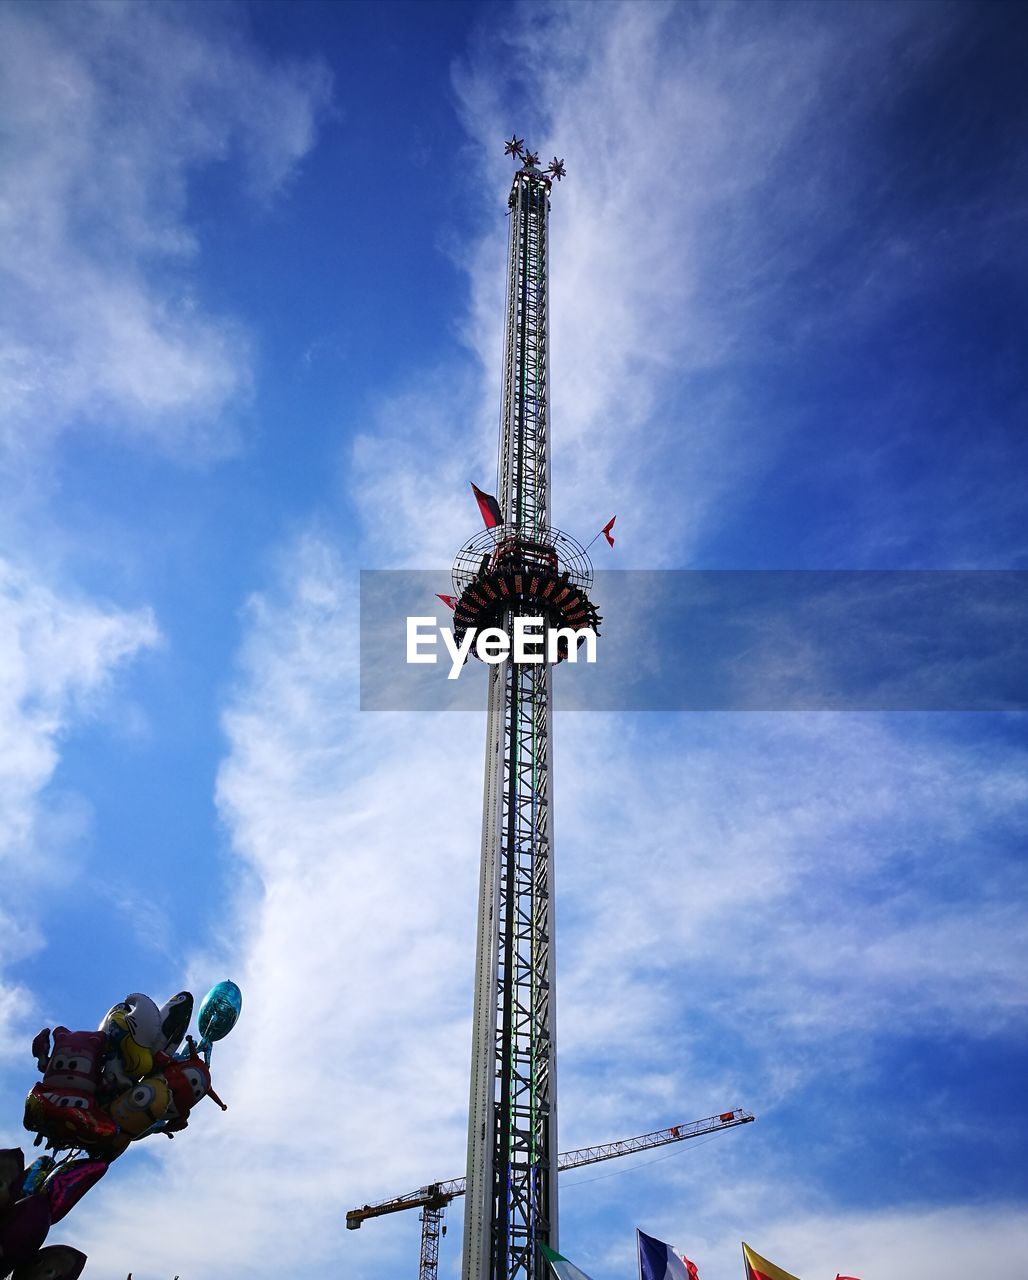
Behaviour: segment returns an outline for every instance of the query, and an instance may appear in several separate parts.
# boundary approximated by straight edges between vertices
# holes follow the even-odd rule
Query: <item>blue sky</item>
[[[419,1223],[412,1213],[344,1232],[345,1209],[463,1171],[483,718],[358,711],[358,570],[444,568],[478,521],[466,482],[494,474],[510,129],[569,167],[553,201],[551,293],[555,519],[585,541],[616,510],[618,549],[602,568],[1025,569],[1026,24],[1013,5],[10,4],[0,8],[4,140],[0,312],[0,1078],[4,1145],[22,1143],[21,1098],[36,1078],[28,1043],[43,1023],[89,1028],[129,990],[165,997],[231,975],[244,989],[243,1019],[213,1060],[227,1114],[202,1106],[186,1134],[132,1149],[56,1235],[90,1252],[89,1274],[157,1278],[328,1274],[375,1280],[415,1272]],[[682,1247],[708,1280],[738,1276],[740,1238],[803,1278],[1008,1277],[1028,1249],[1025,1077],[1025,723],[1021,713],[568,713],[555,728],[561,1147],[581,1146],[745,1105],[759,1122],[715,1139],[565,1178],[560,1247],[596,1280],[632,1275],[635,1226]],[[441,1275],[459,1274],[459,1209],[452,1210]]]

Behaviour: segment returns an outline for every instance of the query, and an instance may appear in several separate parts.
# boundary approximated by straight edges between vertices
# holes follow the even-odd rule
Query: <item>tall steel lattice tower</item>
[[[544,1273],[538,1245],[557,1246],[557,1153],[554,970],[551,663],[509,661],[489,666],[489,683],[469,1125],[463,1280],[531,1280]],[[597,629],[599,620],[587,593],[593,583],[590,562],[578,542],[550,526],[550,467],[548,308],[548,213],[552,181],[564,177],[563,161],[554,160],[545,173],[516,136],[506,146],[518,165],[510,195],[506,322],[496,501],[486,530],[465,544],[454,565],[454,629],[459,638],[470,627],[500,626],[510,636],[517,616],[542,618],[542,645],[552,636],[558,661],[580,644],[582,628]]]

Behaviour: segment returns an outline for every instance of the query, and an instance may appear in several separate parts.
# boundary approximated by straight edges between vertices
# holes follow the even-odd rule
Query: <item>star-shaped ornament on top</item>
[[[550,163],[547,172],[559,182],[566,174],[564,160],[554,157]]]
[[[510,155],[520,159],[523,159],[523,153],[524,139],[518,139],[516,134],[512,134],[512,138],[505,142],[505,155]]]
[[[524,162],[527,167],[534,168],[538,166],[539,161],[539,157],[537,153],[528,150],[524,157]]]

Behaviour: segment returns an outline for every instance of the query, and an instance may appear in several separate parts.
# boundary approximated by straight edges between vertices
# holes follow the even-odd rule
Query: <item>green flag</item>
[[[539,1248],[558,1280],[591,1280],[584,1272],[564,1257],[541,1242]]]

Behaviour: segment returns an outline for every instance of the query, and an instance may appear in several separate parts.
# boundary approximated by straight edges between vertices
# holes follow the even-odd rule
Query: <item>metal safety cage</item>
[[[549,526],[540,527],[528,538],[514,526],[504,524],[481,531],[467,541],[458,553],[452,571],[453,588],[458,598],[485,570],[494,571],[508,564],[518,564],[567,574],[570,582],[579,589],[588,590],[593,586],[593,568],[589,555],[575,538],[563,531]]]

